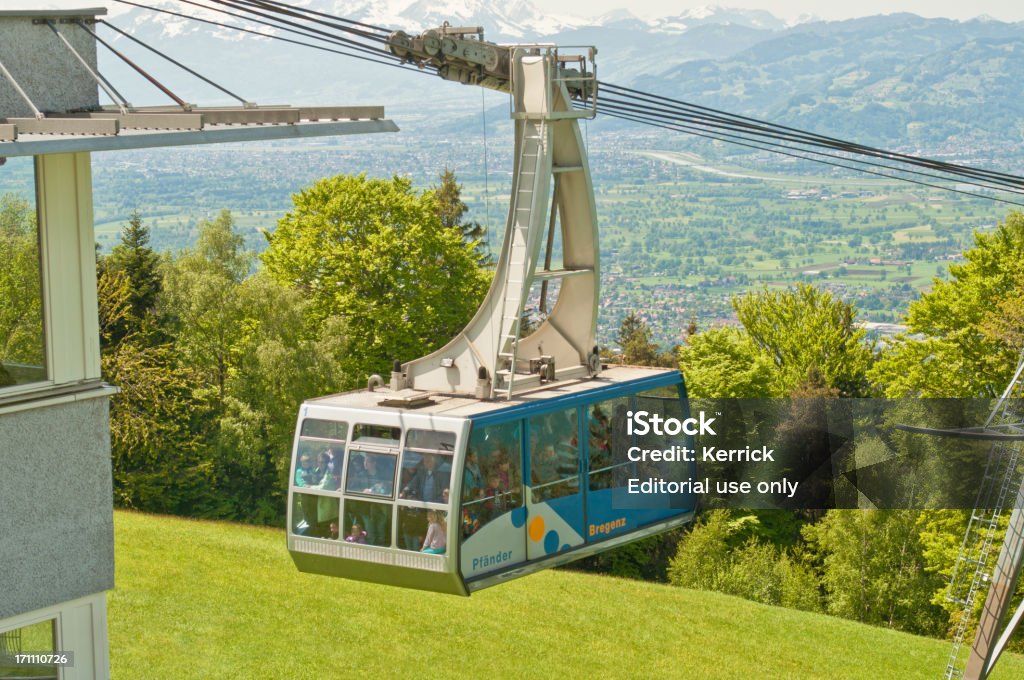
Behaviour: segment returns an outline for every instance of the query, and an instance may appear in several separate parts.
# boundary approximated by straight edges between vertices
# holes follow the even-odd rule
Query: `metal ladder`
[[[514,223],[510,234],[509,255],[501,314],[501,328],[508,328],[499,345],[498,357],[507,361],[508,367],[498,371],[494,393],[511,400],[516,373],[521,316],[524,299],[531,245],[529,241],[530,228],[534,213],[534,199],[538,189],[536,185],[538,165],[546,140],[546,128],[544,119],[525,119],[523,123],[520,162],[512,209]]]
[[[946,600],[961,605],[961,612],[954,631],[952,646],[943,678],[950,680],[963,677],[965,660],[961,658],[961,652],[978,595],[988,587],[991,577],[989,562],[999,521],[1004,511],[1010,490],[1015,487],[1016,471],[1021,451],[1021,441],[994,441],[990,450],[982,482],[951,577]],[[1010,383],[1000,398],[985,424],[985,428],[1020,423],[1024,414],[1021,408],[1021,391],[1024,386],[1023,360]]]

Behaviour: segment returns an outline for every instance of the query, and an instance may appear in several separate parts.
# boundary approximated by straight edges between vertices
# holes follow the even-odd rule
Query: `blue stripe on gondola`
[[[668,371],[661,374],[603,386],[590,390],[523,403],[471,417],[474,426],[482,426],[544,414],[572,407],[634,394],[656,388],[682,384],[683,380],[680,371]]]

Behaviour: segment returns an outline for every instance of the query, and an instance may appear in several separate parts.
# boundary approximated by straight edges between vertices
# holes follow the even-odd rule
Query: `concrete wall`
[[[105,591],[113,587],[113,519],[108,404],[106,396],[33,409],[0,414],[0,619]]]
[[[33,23],[34,18],[52,21],[95,72],[97,46],[94,38],[75,24],[59,22],[75,16],[75,12],[50,12],[40,11],[34,14],[27,12],[0,12],[0,60],[39,110],[45,113],[61,113],[84,108],[96,108],[98,104],[98,86],[81,64],[45,23]],[[8,80],[0,74],[0,118],[33,116],[32,110],[18,94]]]

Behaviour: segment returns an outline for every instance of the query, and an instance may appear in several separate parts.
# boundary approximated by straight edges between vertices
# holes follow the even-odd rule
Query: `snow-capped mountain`
[[[495,3],[482,0],[461,0],[454,2],[443,0],[416,0],[399,13],[406,24],[420,29],[439,26],[447,21],[453,25],[485,27],[485,35],[505,38],[530,39],[553,34],[583,24],[584,20],[545,14],[527,0],[514,0],[508,3]]]
[[[687,10],[677,15],[653,20],[650,25],[653,30],[661,32],[676,33],[682,33],[697,26],[708,25],[727,25],[766,30],[780,30],[786,28],[786,22],[763,10],[750,10],[727,8],[715,5],[709,5]]]
[[[304,6],[373,25],[415,32],[442,25],[446,20],[450,25],[484,27],[486,37],[531,39],[588,23],[588,20],[546,13],[527,0],[514,0],[508,3],[496,3],[484,0],[364,0],[305,0]]]

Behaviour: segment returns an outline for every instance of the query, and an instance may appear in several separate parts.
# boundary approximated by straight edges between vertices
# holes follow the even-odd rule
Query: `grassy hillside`
[[[296,678],[401,677],[424,678],[477,677],[812,678],[935,679],[944,667],[948,644],[827,617],[768,607],[717,594],[566,572],[544,572],[464,599],[299,574],[286,553],[282,531],[119,512],[115,517],[117,583],[109,601],[111,664],[114,678]],[[1008,657],[994,678],[1024,678],[1024,658]]]

